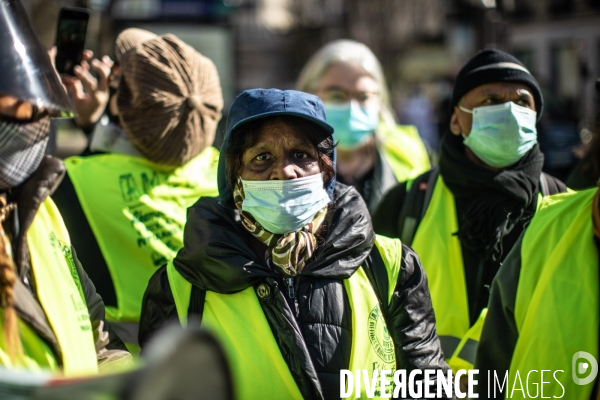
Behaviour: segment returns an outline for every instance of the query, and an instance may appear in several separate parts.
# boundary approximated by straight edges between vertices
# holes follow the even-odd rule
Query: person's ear
[[[462,127],[461,129],[459,122],[458,117],[459,108],[455,106],[454,109],[450,122],[450,130],[453,134],[457,136],[461,135],[462,131]]]

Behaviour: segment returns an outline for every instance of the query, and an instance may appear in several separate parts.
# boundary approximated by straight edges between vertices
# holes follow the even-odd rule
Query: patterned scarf
[[[233,192],[234,202],[240,214],[243,226],[255,237],[268,247],[267,256],[267,261],[270,259],[274,267],[285,277],[293,277],[299,274],[303,269],[308,261],[312,256],[317,247],[317,240],[315,235],[322,226],[324,220],[327,213],[327,206],[320,210],[314,217],[312,221],[298,231],[287,234],[275,234],[266,230],[255,220],[251,214],[242,210],[242,206],[245,196],[241,179],[238,179]]]
[[[32,175],[38,167],[43,157],[48,141],[48,136],[50,121],[50,117],[46,116],[33,122],[20,122],[5,120],[0,120],[0,189],[10,189],[19,185]]]

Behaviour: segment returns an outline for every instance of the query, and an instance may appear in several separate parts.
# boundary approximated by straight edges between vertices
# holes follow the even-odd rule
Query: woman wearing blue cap
[[[201,198],[189,211],[183,247],[174,260],[154,275],[145,294],[140,330],[140,343],[143,347],[153,332],[173,317],[184,324],[193,319],[215,331],[227,350],[234,376],[237,398],[340,398],[340,370],[382,370],[447,369],[437,336],[426,277],[415,253],[399,241],[375,236],[365,202],[354,188],[336,182],[333,129],[326,121],[322,102],[315,96],[303,92],[256,89],[242,92],[232,104],[219,163],[219,198]]]

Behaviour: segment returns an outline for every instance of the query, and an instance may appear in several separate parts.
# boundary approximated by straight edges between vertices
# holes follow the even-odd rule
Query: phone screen
[[[85,43],[86,33],[89,16],[88,12],[83,10],[62,9],[60,15],[57,28],[56,43],[57,51],[55,63],[58,72],[64,74],[73,75],[73,68],[81,62]]]

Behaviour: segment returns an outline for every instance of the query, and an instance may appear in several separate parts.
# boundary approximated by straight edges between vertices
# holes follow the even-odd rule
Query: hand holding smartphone
[[[68,8],[64,7],[60,11],[57,28],[56,41],[56,46],[57,50],[55,62],[56,68],[59,73],[74,76],[73,68],[81,63],[83,54],[89,17],[89,10],[78,8]]]

